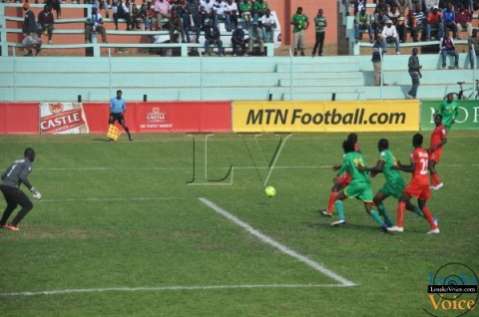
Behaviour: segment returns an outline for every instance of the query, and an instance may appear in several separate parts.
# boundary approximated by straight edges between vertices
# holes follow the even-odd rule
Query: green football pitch
[[[203,135],[136,135],[133,143],[123,137],[116,143],[105,142],[101,136],[0,137],[0,166],[2,170],[21,155],[25,146],[33,146],[38,154],[30,180],[44,195],[23,222],[19,233],[0,230],[0,316],[376,316],[427,316],[423,309],[433,310],[427,294],[430,275],[448,262],[462,262],[477,271],[479,267],[479,222],[478,213],[479,163],[479,133],[452,131],[438,169],[446,185],[434,194],[429,206],[440,222],[441,235],[427,236],[429,228],[426,221],[411,213],[406,215],[406,232],[389,236],[381,232],[358,201],[350,200],[345,203],[348,225],[335,229],[328,224],[334,219],[321,217],[317,210],[326,205],[334,173],[331,166],[340,162],[342,153],[341,144],[346,134],[302,134],[289,137],[273,135],[212,135],[207,138]],[[397,158],[403,162],[409,162],[412,133],[360,134],[359,140],[368,165],[375,164],[378,156],[376,144],[379,137],[387,137]],[[267,198],[264,193],[265,178],[278,191],[275,198]],[[390,215],[395,218],[396,201],[389,199],[386,204]],[[374,190],[378,190],[385,179],[380,175],[373,179]],[[5,205],[2,197],[0,204],[2,211]],[[477,308],[470,316],[479,314]]]

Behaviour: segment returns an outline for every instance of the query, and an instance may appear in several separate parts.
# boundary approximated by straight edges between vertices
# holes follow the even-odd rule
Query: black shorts
[[[124,115],[121,113],[110,113],[109,120],[109,124],[114,124],[115,122],[116,121],[123,125],[124,121]]]
[[[30,209],[33,205],[31,201],[25,193],[19,189],[15,187],[3,185],[0,185],[0,190],[3,194],[7,203],[7,205],[13,205],[15,206],[19,205],[23,207],[30,207]]]

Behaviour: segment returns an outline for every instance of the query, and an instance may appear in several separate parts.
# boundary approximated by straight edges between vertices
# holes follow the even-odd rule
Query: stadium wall
[[[207,132],[220,133],[234,132],[239,133],[260,133],[349,132],[388,132],[429,130],[433,129],[432,114],[442,101],[392,100],[375,101],[323,102],[316,101],[272,102],[257,101],[219,102],[129,102],[125,115],[129,128],[136,133],[203,133]],[[106,133],[108,126],[109,107],[107,103],[83,103],[43,102],[41,103],[0,103],[0,134],[19,134]],[[479,130],[479,105],[477,101],[461,101],[459,105],[459,115],[454,126],[454,130]]]

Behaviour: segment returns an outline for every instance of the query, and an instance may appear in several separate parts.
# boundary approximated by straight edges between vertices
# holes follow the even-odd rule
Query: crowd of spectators
[[[460,39],[460,32],[467,32],[468,38],[473,36],[473,26],[472,22],[474,11],[479,9],[479,0],[376,0],[376,5],[373,13],[368,13],[366,6],[366,0],[353,0],[355,19],[355,35],[357,40],[362,40],[363,34],[368,33],[368,39],[372,43],[378,40],[384,50],[388,44],[394,44],[397,53],[399,54],[400,43],[405,43],[410,37],[414,42],[436,40],[441,41],[441,51],[444,61],[446,55],[455,55],[454,40]]]
[[[201,31],[205,36],[205,46],[207,53],[211,54],[211,48],[216,47],[219,55],[224,54],[221,30],[231,33],[234,55],[242,55],[248,52],[252,54],[253,48],[258,47],[261,51],[265,43],[272,43],[274,30],[277,27],[266,0],[142,0],[141,4],[133,0],[112,0],[111,4],[105,0],[94,0],[94,7],[104,11],[107,17],[110,10],[117,30],[119,19],[126,20],[126,30],[167,30],[169,34],[171,43],[198,43]],[[220,28],[220,24],[224,24],[224,29]]]
[[[125,22],[127,30],[164,30],[169,33],[169,43],[199,43],[200,34],[204,34],[206,52],[211,55],[211,49],[216,47],[218,56],[224,54],[221,32],[226,30],[231,36],[231,44],[234,55],[252,54],[254,50],[263,55],[264,43],[274,43],[274,32],[277,27],[275,19],[272,15],[266,0],[85,0],[84,3],[93,5],[91,15],[87,17],[85,25],[85,40],[91,42],[93,33],[100,33],[103,42],[107,42],[106,30],[104,26],[103,16],[107,18],[112,17],[116,29],[118,30],[120,21]],[[27,2],[23,7],[28,7],[28,20],[25,14],[24,29],[29,25],[28,32],[23,32],[25,37],[33,38],[41,44],[41,33],[47,33],[49,43],[51,43],[55,20],[52,11],[56,12],[57,18],[61,17],[61,0],[44,0],[44,8],[38,15],[37,21]],[[220,27],[221,23],[225,27]]]

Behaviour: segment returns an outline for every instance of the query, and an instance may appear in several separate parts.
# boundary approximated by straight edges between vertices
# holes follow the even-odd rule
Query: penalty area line
[[[355,283],[343,277],[329,269],[323,265],[293,250],[285,245],[278,242],[272,238],[264,234],[250,225],[214,203],[206,198],[200,196],[199,201],[220,215],[239,226],[264,243],[269,245],[283,253],[291,257],[292,257],[319,272],[340,283],[341,286],[347,287],[358,286]]]
[[[349,287],[341,284],[240,284],[238,285],[209,285],[187,286],[168,286],[146,287],[121,287],[99,288],[64,289],[51,290],[35,291],[12,292],[8,293],[0,293],[0,297],[30,296],[51,295],[62,295],[78,293],[91,293],[114,292],[157,292],[176,291],[217,290],[240,289],[288,289],[311,288],[334,288]]]

